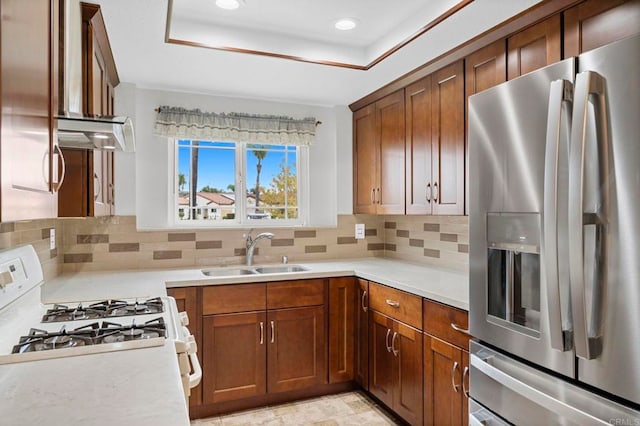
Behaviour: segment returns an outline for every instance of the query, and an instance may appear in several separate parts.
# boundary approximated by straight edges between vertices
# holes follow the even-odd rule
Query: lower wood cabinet
[[[355,381],[365,390],[369,390],[369,305],[368,280],[357,279],[357,294],[355,310],[355,334],[354,343],[355,361],[354,369]]]
[[[305,388],[320,384],[326,383],[326,343],[324,307],[299,308],[268,311],[267,320],[269,325],[267,359],[267,376],[268,384],[267,389],[269,393],[289,391]]]
[[[423,397],[422,332],[405,324],[387,317],[373,310],[370,319],[370,356],[369,391],[398,415],[412,425],[422,424],[423,418]]]
[[[468,352],[425,333],[424,338],[424,420],[426,425],[457,425],[468,424],[468,398],[467,394],[468,386],[469,357]]]
[[[354,380],[354,348],[356,338],[354,332],[357,326],[355,322],[355,311],[360,308],[356,306],[356,279],[352,277],[345,277],[341,278],[330,278],[329,283],[329,378],[329,383],[335,383],[346,382]]]
[[[326,280],[302,280],[285,282],[213,286],[202,288],[202,343],[200,352],[203,370],[202,403],[207,404],[225,403],[283,392],[307,389],[328,383],[327,364],[327,321],[325,309]],[[274,310],[268,307],[282,307]]]
[[[207,372],[203,375],[204,403],[216,403],[260,395],[266,393],[266,351],[267,343],[266,331],[267,317],[266,312],[250,312],[247,313],[216,315],[204,317],[203,322],[204,335],[202,351],[204,355],[203,371]]]

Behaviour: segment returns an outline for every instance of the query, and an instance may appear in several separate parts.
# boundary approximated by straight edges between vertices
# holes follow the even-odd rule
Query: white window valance
[[[197,108],[192,110],[176,107],[163,106],[158,109],[154,133],[161,136],[179,139],[240,142],[262,144],[291,145],[310,145],[315,141],[316,118],[294,119],[286,116],[256,115],[237,113],[219,113],[203,112]]]

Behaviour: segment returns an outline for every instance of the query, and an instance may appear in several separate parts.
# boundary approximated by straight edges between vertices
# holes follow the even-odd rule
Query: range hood
[[[61,79],[62,92],[60,97],[59,112],[54,120],[59,146],[69,148],[110,150],[134,152],[135,148],[134,132],[132,120],[128,117],[120,116],[90,116],[82,113],[83,109],[82,54],[82,18],[80,0],[62,0],[60,4],[60,14],[65,18],[61,20],[60,61],[63,65]]]
[[[116,116],[104,116],[94,117],[68,113],[64,116],[60,116],[55,118],[59,146],[63,147],[88,149],[111,150],[130,152],[135,152],[135,140],[132,120],[128,117]]]

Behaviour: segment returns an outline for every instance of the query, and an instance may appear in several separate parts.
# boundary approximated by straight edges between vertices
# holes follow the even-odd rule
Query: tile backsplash
[[[5,249],[27,244],[32,244],[38,256],[42,266],[45,280],[49,280],[56,277],[62,272],[63,266],[61,253],[62,223],[59,219],[42,219],[38,220],[7,222],[0,223],[0,249]],[[50,250],[50,229],[55,229],[57,244],[55,249]]]
[[[246,257],[245,236],[247,230],[237,229],[161,231],[137,231],[134,215],[108,217],[49,219],[0,223],[0,249],[29,243],[34,245],[43,267],[46,279],[51,279],[63,272],[109,270],[220,266],[242,264]],[[339,215],[336,228],[278,228],[254,230],[253,235],[263,231],[275,233],[274,239],[260,241],[255,251],[254,263],[279,263],[282,256],[287,255],[291,263],[316,260],[373,257],[386,257],[468,271],[468,218],[461,216],[397,216]],[[354,239],[355,223],[365,223],[365,240]],[[49,231],[55,227],[58,247],[53,250],[49,249]]]

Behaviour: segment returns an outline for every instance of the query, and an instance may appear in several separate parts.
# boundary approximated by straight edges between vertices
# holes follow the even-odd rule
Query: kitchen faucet
[[[251,235],[252,229],[247,233],[246,240],[246,265],[250,267],[253,263],[253,256],[255,247],[258,241],[265,238],[272,239],[274,236],[274,234],[269,232],[264,232],[257,235],[254,240]]]

